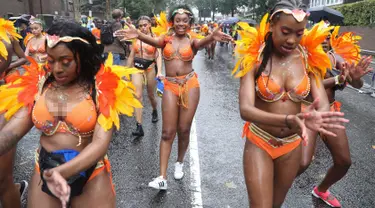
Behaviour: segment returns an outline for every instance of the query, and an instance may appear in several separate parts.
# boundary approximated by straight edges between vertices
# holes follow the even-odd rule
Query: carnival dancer
[[[143,85],[147,86],[148,97],[152,106],[152,123],[156,123],[158,120],[157,106],[157,102],[155,96],[155,90],[156,82],[155,77],[162,78],[161,70],[162,68],[162,62],[161,53],[160,49],[158,49],[139,40],[136,40],[133,44],[131,52],[129,56],[127,66],[134,66],[144,72],[132,75],[132,81],[136,89],[136,95],[138,99],[142,102],[143,98]],[[153,37],[151,29],[151,19],[147,16],[142,16],[138,19],[137,24],[139,29],[142,33]],[[137,137],[144,136],[144,133],[142,125],[142,108],[135,109],[136,126],[136,130],[132,134]],[[155,68],[157,69],[157,74],[155,69]]]
[[[190,28],[194,21],[194,17],[191,10],[188,6],[182,5],[170,10],[168,21],[164,12],[158,20],[158,28],[154,28],[154,33],[161,36],[154,38],[138,31],[134,27],[121,31],[114,33],[119,36],[124,36],[125,39],[137,38],[146,43],[158,48],[162,48],[162,52],[165,63],[166,77],[164,81],[165,86],[162,101],[162,137],[160,143],[160,176],[149,183],[149,186],[156,189],[167,190],[167,168],[171,150],[174,139],[177,131],[178,137],[178,157],[175,166],[174,179],[182,179],[184,175],[183,168],[183,161],[189,142],[191,124],[198,105],[200,94],[199,84],[197,76],[192,67],[192,61],[197,51],[216,40],[219,41],[232,41],[231,37],[221,32],[218,28],[210,35],[202,39],[195,38],[196,35],[191,32]]]
[[[241,36],[241,40],[237,41],[236,53],[240,58],[233,72],[234,73],[240,68],[235,77],[241,77],[239,94],[240,112],[242,119],[246,121],[244,128],[243,136],[247,137],[244,150],[243,159],[244,172],[250,207],[281,207],[286,195],[298,172],[301,156],[301,141],[307,142],[306,128],[329,135],[336,136],[330,129],[343,129],[342,122],[348,122],[340,112],[329,112],[329,105],[322,83],[326,68],[330,68],[329,58],[324,52],[320,45],[329,31],[321,24],[317,25],[309,31],[305,31],[308,15],[305,6],[298,1],[281,0],[272,9],[270,19],[266,14],[257,29],[251,27],[246,23],[238,23],[242,30],[238,31]],[[315,100],[305,113],[301,113],[301,102],[310,92]]]
[[[217,41],[213,41],[210,45],[210,47],[211,59],[213,60],[215,56],[215,52]],[[212,25],[212,29],[210,29],[211,32],[215,30],[215,29],[219,27],[220,26],[216,23],[213,23]]]
[[[92,33],[95,37],[97,41],[97,44],[101,44],[100,36],[101,32],[101,28],[103,27],[104,23],[104,21],[100,19],[97,19],[95,22],[95,26],[92,30],[91,33],[92,31]]]
[[[13,22],[0,18],[0,75],[2,75],[0,78],[0,86],[6,83],[11,81],[14,76],[17,76],[21,73],[16,69],[27,62],[26,58],[18,40],[22,37],[17,33],[16,29],[13,24]],[[21,204],[20,197],[22,200],[27,189],[28,184],[25,180],[20,183],[14,184],[13,179],[13,167],[16,150],[16,146],[12,148],[0,157],[0,203],[3,208],[20,208]],[[0,131],[6,123],[4,116],[4,112],[0,111]],[[17,55],[18,57],[17,61],[12,62],[13,55]],[[2,138],[0,135],[0,142]],[[2,99],[0,102],[4,102]]]
[[[210,60],[214,58],[214,55],[212,47],[216,46],[216,41],[211,42],[213,43],[208,44],[204,47],[206,51],[206,56],[208,53],[208,59]],[[206,37],[212,34],[212,30],[210,28],[207,24],[204,24],[201,29],[201,35],[204,37]]]
[[[0,155],[4,155],[8,151],[35,125],[42,133],[40,139],[40,145],[35,154],[35,169],[30,184],[28,195],[28,207],[115,207],[115,192],[112,184],[110,164],[106,155],[114,127],[119,128],[119,114],[125,114],[131,116],[135,107],[141,107],[139,101],[134,97],[133,84],[120,78],[125,76],[130,80],[129,73],[135,73],[139,70],[116,66],[112,66],[112,53],[104,65],[101,56],[104,48],[97,44],[95,38],[88,29],[72,22],[57,22],[48,30],[46,38],[48,55],[47,64],[42,67],[29,57],[31,65],[24,66],[25,74],[14,78],[12,82],[2,86],[0,90],[0,111],[5,112],[5,117],[8,121],[0,133]]]
[[[209,34],[210,36],[210,31],[208,26],[207,24],[203,24],[203,26],[201,28],[200,34],[204,37],[208,36]],[[208,59],[211,59],[211,55],[210,51],[211,53],[210,47],[211,45],[209,44],[204,47],[205,49],[205,55],[208,55]]]
[[[46,48],[45,44],[46,40],[44,33],[43,35],[43,30],[42,21],[33,17],[31,18],[30,19],[30,26],[31,34],[27,35],[24,41],[26,48],[25,54],[26,56],[30,56],[39,63],[43,63],[46,61],[47,57]]]
[[[323,82],[330,104],[330,110],[333,112],[340,112],[341,107],[341,103],[335,99],[335,91],[344,89],[349,84],[355,88],[359,89],[363,86],[363,82],[361,78],[372,70],[369,66],[372,59],[371,57],[360,57],[360,48],[358,44],[360,37],[355,35],[351,32],[346,32],[338,36],[339,27],[335,27],[330,37],[324,41],[323,46],[331,61],[333,68],[327,73]],[[326,135],[321,135],[321,137],[331,153],[333,160],[333,166],[329,169],[322,182],[312,190],[312,194],[316,197],[321,199],[331,207],[341,207],[340,203],[335,196],[330,193],[328,189],[339,180],[345,176],[351,165],[351,160],[348,140],[345,129],[334,129],[330,131],[335,133],[337,137]],[[317,132],[307,131],[310,139],[308,145],[302,148],[302,159],[299,174],[303,173],[307,169],[311,162],[315,151],[316,145]],[[313,100],[312,96],[308,96],[303,103],[302,110],[309,106]]]

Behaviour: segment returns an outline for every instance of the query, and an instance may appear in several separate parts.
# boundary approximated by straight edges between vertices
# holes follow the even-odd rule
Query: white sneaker
[[[148,185],[149,187],[160,190],[167,190],[167,180],[162,177],[164,176],[160,176],[158,177],[153,179],[153,181],[151,181]]]
[[[174,178],[177,180],[178,180],[182,179],[184,175],[183,168],[183,163],[177,162],[175,164]]]

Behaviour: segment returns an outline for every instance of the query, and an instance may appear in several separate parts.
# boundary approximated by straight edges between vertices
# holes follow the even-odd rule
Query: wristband
[[[335,81],[335,85],[342,85],[345,81],[344,82],[340,82],[339,77],[340,79],[340,75],[338,75],[334,77]]]

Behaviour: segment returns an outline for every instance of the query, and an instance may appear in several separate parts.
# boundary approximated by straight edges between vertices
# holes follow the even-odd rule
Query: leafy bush
[[[355,3],[345,4],[337,6],[333,6],[332,8],[337,10],[341,12],[344,16],[344,25],[349,26],[375,26],[375,0],[367,0],[358,2]]]

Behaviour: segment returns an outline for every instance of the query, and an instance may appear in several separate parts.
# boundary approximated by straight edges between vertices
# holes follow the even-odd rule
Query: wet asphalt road
[[[243,122],[239,116],[238,101],[238,95],[239,80],[232,78],[230,72],[234,63],[231,55],[226,48],[217,46],[217,54],[214,61],[206,60],[203,51],[199,52],[194,61],[194,68],[198,74],[201,85],[201,95],[200,102],[196,115],[196,134],[198,142],[200,173],[203,207],[208,208],[239,208],[248,206],[247,195],[243,177],[242,160],[244,141],[241,137]],[[180,181],[174,181],[173,176],[173,165],[177,156],[176,141],[173,147],[168,172],[168,192],[159,192],[147,187],[148,182],[154,177],[158,177],[159,167],[159,144],[161,133],[161,120],[156,124],[151,124],[151,107],[145,98],[144,122],[145,136],[139,139],[135,139],[130,135],[135,126],[134,118],[121,117],[121,131],[115,133],[108,152],[112,166],[112,171],[117,194],[117,207],[126,208],[145,208],[150,207],[183,208],[192,207],[192,198],[190,171],[189,151],[186,156],[185,167],[185,177]],[[374,163],[375,149],[374,121],[375,115],[375,99],[369,96],[347,88],[342,92],[337,92],[337,99],[343,102],[343,110],[350,122],[347,128],[353,164],[345,178],[332,187],[331,191],[336,195],[344,207],[375,207],[375,167]],[[310,193],[314,185],[321,181],[332,161],[328,150],[319,139],[315,159],[309,169],[294,182],[283,207],[308,207],[323,208],[328,206],[312,197]],[[19,143],[15,168],[15,180],[29,179],[33,169],[34,157],[34,152],[38,144],[38,132],[34,129]]]

